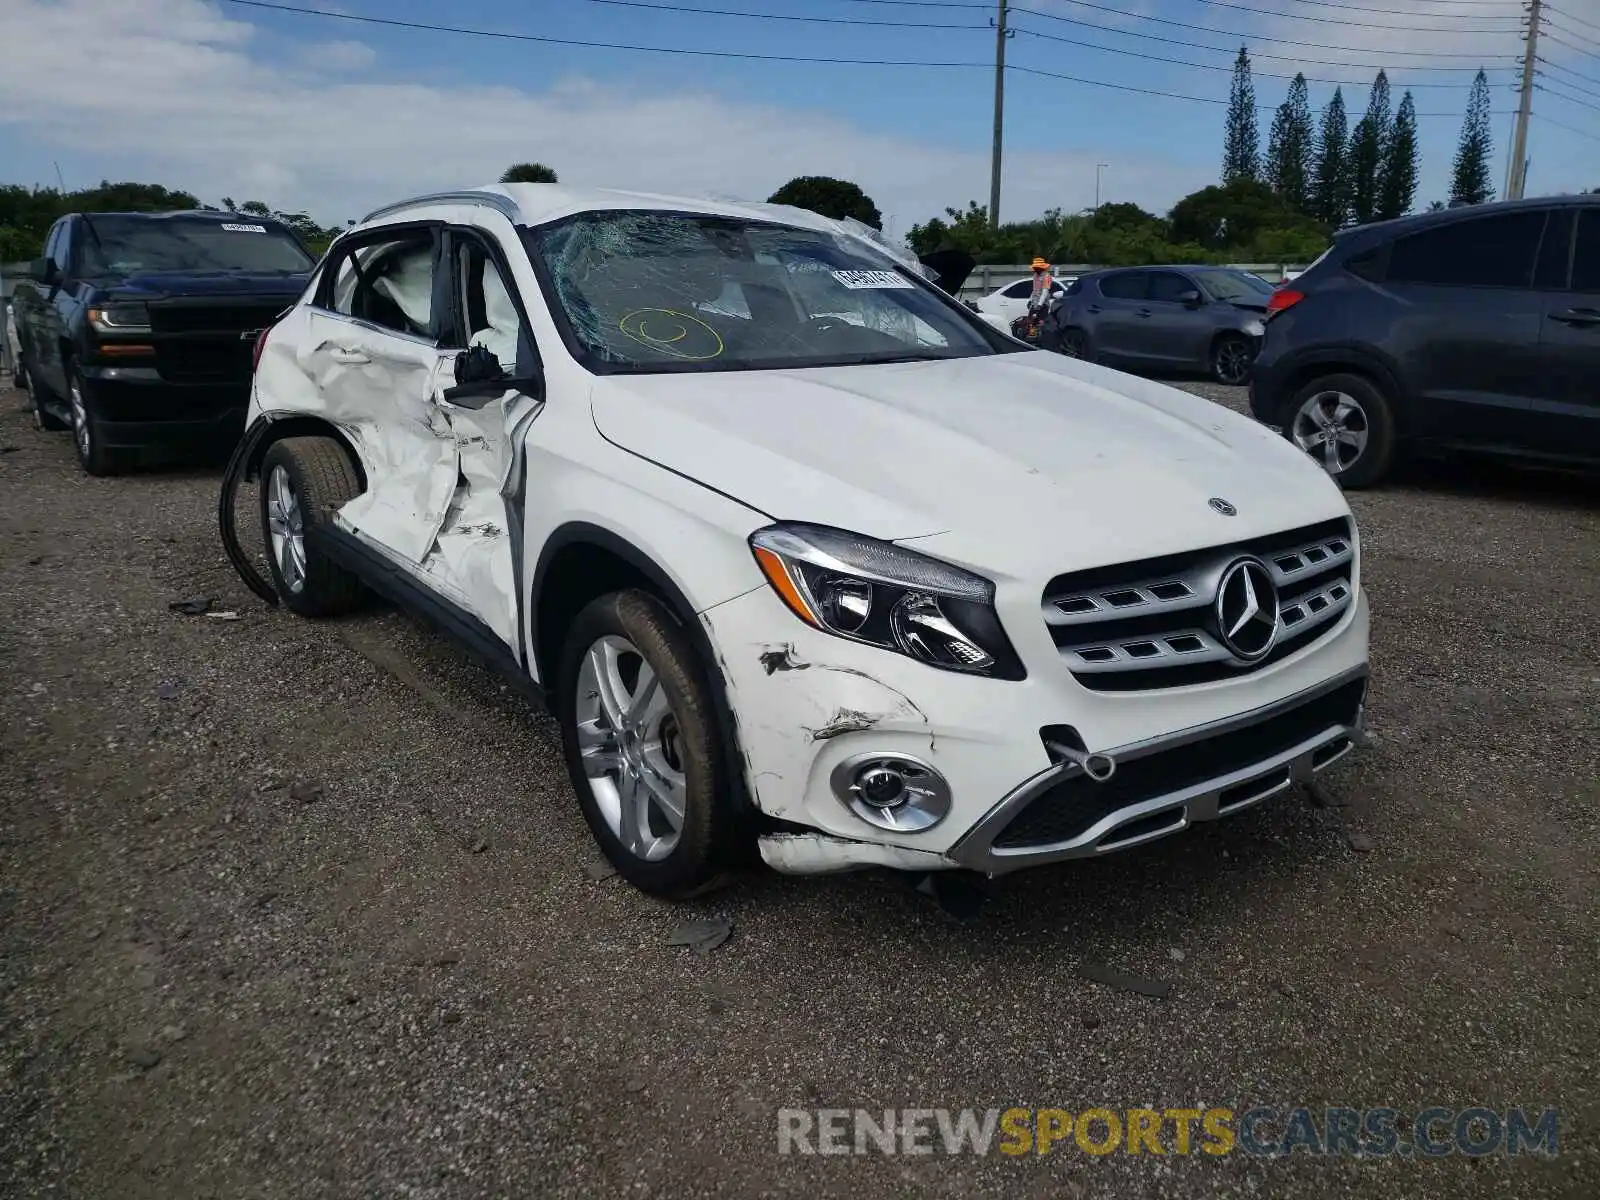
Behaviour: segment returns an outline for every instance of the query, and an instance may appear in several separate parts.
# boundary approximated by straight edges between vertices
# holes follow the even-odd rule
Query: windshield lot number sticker
[[[915,285],[907,278],[894,271],[882,270],[836,270],[831,273],[835,279],[847,289],[914,289]]]
[[[221,227],[224,231],[255,233],[266,234],[266,226],[251,224],[223,223]]]

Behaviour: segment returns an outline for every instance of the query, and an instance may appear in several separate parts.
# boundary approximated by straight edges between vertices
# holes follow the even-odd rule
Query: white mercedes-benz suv
[[[968,868],[991,874],[1130,847],[1281,794],[1360,741],[1369,644],[1357,531],[1340,489],[1296,448],[1251,420],[1196,396],[1017,343],[928,281],[915,260],[851,226],[795,209],[536,185],[494,186],[415,199],[377,211],[333,243],[303,298],[259,338],[248,429],[225,479],[221,515],[230,557],[262,596],[308,617],[350,610],[369,588],[420,614],[542,697],[559,722],[576,797],[599,845],[623,876],[651,893],[689,895],[753,852],[781,871]],[[263,579],[233,534],[237,483],[258,477],[270,570]]]

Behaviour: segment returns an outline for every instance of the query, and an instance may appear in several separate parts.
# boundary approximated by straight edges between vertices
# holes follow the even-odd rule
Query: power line
[[[988,30],[988,25],[970,23],[966,24],[810,16],[697,7],[646,0],[586,0],[590,3],[679,13],[820,24],[890,28],[945,29],[960,30]]]
[[[1187,102],[1226,105],[1230,103],[1228,98],[1197,96],[1085,78],[1017,64],[1008,64],[1008,69],[1032,75],[1036,75],[1089,86],[1100,87],[1145,95],[1182,100]],[[1417,112],[1417,118],[1457,118],[1461,113]],[[1276,107],[1266,104],[1258,104],[1254,107],[1260,112],[1274,112]],[[1506,112],[1493,112],[1490,116],[1504,116]]]
[[[763,54],[729,51],[666,47],[576,39],[421,22],[353,14],[265,0],[225,0],[236,6],[428,32],[439,32],[496,39],[580,47],[749,60],[859,65],[947,68],[993,68],[991,63],[847,58]],[[1074,76],[1010,63],[1007,69],[1084,85],[1198,103],[1227,104],[1227,99],[1190,95]],[[1418,113],[1418,117],[1439,117],[1456,115],[1443,113]],[[1274,111],[1270,105],[1257,105],[1261,111]]]
[[[1600,32],[1600,24],[1594,24],[1574,14],[1570,13],[1565,9],[1550,8],[1550,12],[1558,13],[1566,18],[1586,27]]]
[[[1536,83],[1534,87],[1551,95],[1600,114],[1600,104],[1576,96],[1572,96],[1560,91],[1553,90],[1549,85]]]
[[[1600,41],[1592,36],[1580,33],[1561,24],[1546,21],[1548,27],[1568,34],[1586,44],[1600,49]],[[1594,56],[1596,51],[1588,50],[1579,51]]]
[[[617,43],[463,27],[354,14],[260,0],[224,0],[232,5],[331,19],[415,30],[565,46],[748,60],[858,65],[952,68],[988,67],[987,63],[913,60],[874,59],[771,54]]]
[[[1148,21],[1165,25],[1237,39],[1249,39],[1257,35],[1220,29],[1117,9],[1083,0],[1067,0],[1068,3],[1120,17]],[[1278,37],[1269,37],[1261,39],[1271,43],[1318,49],[1337,50],[1358,53],[1370,53],[1372,49],[1313,42],[1308,42]],[[1452,52],[1406,51],[1414,57],[1484,60],[1488,55]],[[1013,11],[1045,19],[1075,24],[1083,23],[1073,18],[1019,7]],[[1515,32],[1511,30],[1477,31],[1448,30],[1451,32],[1486,32],[1498,35]],[[1396,26],[1384,26],[1393,31],[1408,31]]]
[[[1600,91],[1591,90],[1563,79],[1553,78],[1543,71],[1536,71],[1536,77],[1543,78],[1600,100]]]
[[[1544,66],[1570,74],[1578,78],[1594,84],[1600,85],[1600,78],[1588,75],[1565,66],[1540,57],[1537,61]]]
[[[1105,33],[1233,56],[1237,47],[1225,47],[1197,45],[1190,39],[1171,37],[1125,29],[1104,24],[1013,8],[1012,12],[1022,12],[1030,15],[1043,16],[1072,25]],[[1252,58],[1319,66],[1350,67],[1354,69],[1378,69],[1362,63],[1304,58],[1299,55],[1288,55],[1251,51]],[[1410,63],[1396,66],[1396,70],[1464,73],[1475,74],[1479,66],[1434,65]],[[1371,53],[1371,48],[1327,47],[1336,50],[1346,50],[1352,53],[1365,54]],[[855,2],[912,3],[917,0],[855,0]],[[1511,70],[1512,66],[1485,66],[1488,71]]]
[[[1458,29],[1452,26],[1418,26],[1356,21],[1338,17],[1312,16],[1281,12],[1232,2],[1228,0],[1204,0],[1208,7],[1231,9],[1255,15],[1318,23],[1370,28],[1404,32],[1448,32],[1464,34],[1488,34],[1497,35],[1516,32],[1516,27],[1489,29]],[[1393,16],[1407,15],[1376,9],[1356,9],[1362,11]],[[1351,8],[1347,5],[1327,4],[1321,7],[1338,8]],[[1443,17],[1438,13],[1421,13],[1417,16]],[[1141,19],[1158,20],[1154,16]],[[1066,0],[1076,4],[1079,0]],[[1128,16],[1142,15],[1129,13]]]
[[[1565,40],[1554,33],[1546,34],[1550,41],[1587,57],[1600,59],[1600,54]]]
[[[1542,114],[1537,114],[1539,119],[1564,130],[1600,142],[1600,135],[1588,132],[1569,125]]]
[[[1138,51],[1106,46],[1016,26],[1016,31],[1030,37],[1162,63],[1231,73],[1235,69],[1231,64],[1201,63]],[[1443,88],[1464,89],[1472,87],[1472,83],[1430,82],[1419,82],[1403,85],[1396,83],[1391,85],[1403,90],[1407,88]],[[1326,79],[1307,76],[1307,82],[1345,86],[1363,86],[1357,81]],[[1325,65],[1345,66],[1352,70],[1371,70],[1375,72],[1383,68],[1354,63],[1324,64]],[[1294,75],[1264,71],[1255,73],[1264,78],[1293,80]]]

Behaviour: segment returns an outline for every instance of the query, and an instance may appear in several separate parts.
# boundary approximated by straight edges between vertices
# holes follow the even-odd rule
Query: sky
[[[281,0],[287,5],[355,16],[520,34],[557,41],[480,37],[297,13],[221,0],[0,0],[0,183],[79,186],[126,178],[186,189],[206,201],[256,199],[333,225],[408,194],[491,182],[512,161],[544,161],[565,183],[760,200],[793,175],[824,174],[856,180],[880,206],[891,235],[970,200],[988,203],[994,88],[994,2],[942,0]],[[1473,70],[1485,66],[1494,89],[1495,184],[1503,186],[1521,52],[1521,0],[1012,0],[1006,93],[1002,220],[1030,218],[1051,207],[1079,210],[1101,201],[1131,201],[1163,214],[1183,194],[1218,180],[1232,58],[1242,43],[1251,48],[1258,104],[1277,106],[1295,70],[1306,72],[1318,111],[1341,81],[1353,125],[1378,67],[1387,69],[1396,101],[1409,85],[1422,117],[1419,208],[1444,195]],[[1600,187],[1600,0],[1550,0],[1541,38],[1527,189],[1531,196]],[[848,63],[794,62],[571,45],[559,42],[614,43],[764,56],[874,60]],[[1271,111],[1258,114],[1264,146]],[[814,19],[757,19],[738,12]]]

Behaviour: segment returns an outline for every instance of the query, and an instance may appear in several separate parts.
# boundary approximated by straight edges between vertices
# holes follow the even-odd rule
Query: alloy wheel
[[[1216,352],[1216,371],[1220,382],[1231,385],[1242,384],[1248,377],[1253,359],[1248,345],[1236,339],[1227,339],[1219,345]]]
[[[672,854],[682,835],[687,793],[680,728],[661,681],[635,645],[623,636],[609,635],[594,641],[586,652],[576,680],[573,711],[580,754],[596,806],[611,831],[630,854],[645,861],[658,861]]]
[[[306,575],[306,561],[303,514],[297,494],[285,468],[281,465],[274,467],[269,477],[267,493],[267,517],[272,553],[282,581],[291,592],[297,594],[304,590]]]
[[[79,381],[74,377],[69,380],[69,396],[76,447],[82,461],[89,462],[92,455],[92,432]]]
[[[1082,331],[1072,330],[1062,334],[1060,345],[1061,351],[1065,356],[1081,359],[1085,358],[1086,344],[1086,339]]]
[[[1338,475],[1348,470],[1365,452],[1371,431],[1369,418],[1358,401],[1346,392],[1324,390],[1307,399],[1296,413],[1291,430],[1293,439],[1302,450],[1319,460],[1329,474]]]

